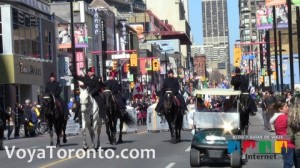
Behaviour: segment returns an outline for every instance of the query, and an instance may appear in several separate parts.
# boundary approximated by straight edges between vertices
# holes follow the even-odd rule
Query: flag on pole
[[[137,98],[142,98],[143,96],[143,88],[141,84],[137,82],[134,87],[133,90],[133,94],[132,94],[134,99]]]

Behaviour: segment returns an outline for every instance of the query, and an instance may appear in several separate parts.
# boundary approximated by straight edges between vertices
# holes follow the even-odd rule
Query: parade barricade
[[[194,104],[190,104],[187,106],[188,110],[187,114],[184,115],[183,122],[183,130],[184,130],[188,131],[193,129],[193,115],[195,111],[195,106]]]
[[[147,128],[148,132],[156,132],[165,131],[169,131],[168,123],[167,122],[165,118],[161,119],[162,118],[158,116],[155,110],[155,108],[157,104],[155,103],[147,108]]]
[[[66,131],[66,134],[76,134],[78,135],[80,131],[80,124],[75,122],[73,119],[74,117],[74,113],[69,113],[71,114],[71,118],[70,116],[67,122],[66,129],[65,133]]]
[[[126,110],[129,116],[134,119],[134,123],[136,124],[129,126],[128,125],[124,123],[123,126],[122,133],[136,133],[137,131],[137,115],[136,111],[133,107],[129,106],[128,107],[127,105]],[[117,125],[117,130],[118,134],[120,132],[119,128],[120,124],[120,120],[118,118]]]

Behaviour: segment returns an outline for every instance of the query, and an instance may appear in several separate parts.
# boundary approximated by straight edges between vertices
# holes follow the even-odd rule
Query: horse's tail
[[[125,113],[122,117],[123,120],[126,125],[130,127],[130,126],[134,126],[136,123],[135,119],[130,115],[127,113]]]

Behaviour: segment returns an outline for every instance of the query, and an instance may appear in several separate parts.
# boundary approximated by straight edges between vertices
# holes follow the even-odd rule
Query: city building
[[[202,16],[203,34],[204,46],[211,46],[213,51],[214,52],[206,53],[205,54],[207,57],[207,68],[219,71],[219,72],[225,76],[228,76],[230,62],[229,61],[229,36],[228,23],[227,4],[227,0],[202,0]],[[204,50],[207,51],[209,50]]]
[[[34,4],[29,0],[17,0],[13,1],[0,1],[0,64],[2,65],[0,68],[0,106],[4,108],[9,106],[14,107],[16,103],[24,103],[26,99],[31,99],[32,102],[36,101],[40,102],[40,96],[43,94],[45,85],[49,78],[51,72],[57,74],[56,50],[55,27],[54,17],[50,11],[50,6],[44,1],[37,0]]]

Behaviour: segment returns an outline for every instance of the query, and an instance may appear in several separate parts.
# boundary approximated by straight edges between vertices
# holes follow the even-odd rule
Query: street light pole
[[[165,80],[167,77],[167,54],[165,50]]]
[[[281,86],[280,84],[281,88],[281,95],[285,94],[283,92],[283,70],[282,66],[283,68],[282,59],[282,48],[281,35],[281,31],[277,32],[279,33],[279,49],[280,53],[279,57],[280,61],[280,82]]]
[[[279,86],[278,71],[278,64],[277,49],[277,32],[276,23],[276,19],[273,19],[273,23],[274,37],[274,41],[275,57],[275,65],[276,77],[275,75],[276,81],[276,91],[279,91]],[[273,8],[273,18],[276,18],[276,10],[274,5]],[[290,10],[289,12],[291,12]]]
[[[77,73],[76,56],[75,50],[76,51],[75,47],[74,26],[73,9],[73,3],[71,0],[70,5],[70,18],[71,22],[70,25],[71,31],[70,29],[71,33],[71,41],[72,57],[73,71],[76,75]],[[75,98],[76,96],[76,87],[77,81],[74,77],[73,80],[74,84],[74,88],[73,92]]]
[[[288,25],[289,47],[289,57],[290,65],[290,69],[291,91],[292,95],[294,92],[294,66],[293,61],[294,63],[293,54],[293,49],[292,32],[292,19],[291,0],[287,0],[288,10],[289,11],[288,14]]]

